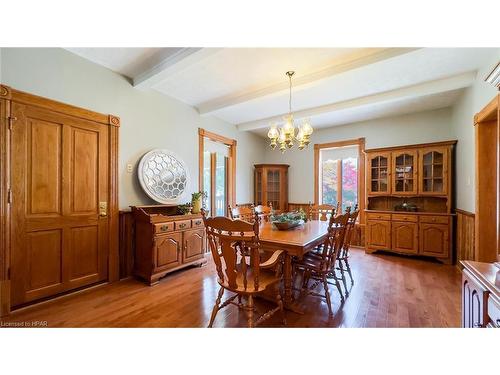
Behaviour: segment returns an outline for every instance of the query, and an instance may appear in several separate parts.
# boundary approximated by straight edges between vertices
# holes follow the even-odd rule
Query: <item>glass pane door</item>
[[[403,153],[393,153],[393,167],[394,171],[393,188],[393,193],[407,194],[411,194],[416,192],[415,170],[416,160],[416,153],[411,151]]]
[[[266,188],[267,196],[267,201],[263,204],[272,204],[273,208],[278,210],[282,209],[280,206],[280,170],[267,170],[267,184]]]
[[[208,150],[204,152],[203,167],[203,188],[207,195],[205,201],[205,209],[211,214],[211,204],[212,200],[211,189],[211,154]]]
[[[385,156],[381,155],[377,155],[371,159],[370,184],[370,191],[373,193],[389,193],[389,184],[388,180],[389,172],[389,158]]]
[[[226,216],[227,202],[227,162],[228,158],[224,155],[220,153],[216,153],[215,156],[215,193],[215,216]]]

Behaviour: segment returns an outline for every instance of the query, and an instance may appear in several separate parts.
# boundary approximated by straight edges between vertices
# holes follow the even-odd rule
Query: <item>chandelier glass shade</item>
[[[310,136],[314,132],[309,119],[302,119],[300,126],[296,127],[294,121],[291,102],[292,96],[292,77],[295,72],[293,71],[289,71],[285,73],[289,78],[289,112],[283,119],[283,123],[280,128],[280,124],[272,123],[267,135],[270,140],[270,145],[273,150],[279,145],[279,149],[283,154],[288,149],[292,148],[297,141],[299,150],[301,150],[308,146],[310,142]]]

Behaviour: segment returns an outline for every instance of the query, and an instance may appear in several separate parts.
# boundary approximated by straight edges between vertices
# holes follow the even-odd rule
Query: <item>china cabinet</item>
[[[453,259],[451,239],[453,224],[451,185],[451,171],[453,147],[457,141],[449,141],[429,144],[422,144],[366,150],[366,162],[368,166],[366,174],[367,197],[366,202],[366,252],[385,250],[403,254],[435,257],[446,263],[452,263]]]
[[[287,210],[288,208],[288,171],[289,165],[281,164],[256,164],[254,172],[254,205],[272,205],[273,209],[280,211]]]

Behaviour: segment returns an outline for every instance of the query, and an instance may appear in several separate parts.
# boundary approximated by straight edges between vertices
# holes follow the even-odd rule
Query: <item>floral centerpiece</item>
[[[300,225],[307,221],[307,216],[303,210],[298,210],[300,211],[296,211],[275,215],[271,215],[270,219],[274,226],[279,230],[286,230],[291,229]]]

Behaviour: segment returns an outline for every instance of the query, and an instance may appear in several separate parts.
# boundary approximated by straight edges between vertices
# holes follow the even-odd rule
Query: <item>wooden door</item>
[[[190,262],[202,258],[204,255],[205,244],[204,235],[204,229],[197,230],[193,230],[184,232],[184,242],[183,259],[183,263]]]
[[[419,151],[419,171],[418,175],[419,187],[419,194],[432,195],[444,196],[448,194],[448,147],[431,147],[429,148],[424,148]]]
[[[397,222],[392,222],[392,249],[399,252],[411,254],[418,254],[418,224],[409,222],[399,222],[395,221]]]
[[[391,249],[391,221],[368,220],[366,225],[367,237],[367,247],[374,249]]]
[[[172,234],[161,236],[155,237],[154,242],[154,272],[156,272],[175,267],[179,266],[182,262],[181,251],[182,248],[181,243],[182,233],[172,233]]]
[[[11,135],[11,179],[12,199],[11,254],[12,306],[18,305],[105,280],[108,276],[109,224],[106,207],[109,201],[109,155],[108,126],[54,112],[50,110],[12,102],[11,108],[14,118]]]
[[[383,153],[369,153],[367,156],[368,171],[367,169],[367,189],[368,195],[386,195],[391,193],[390,178],[391,171],[390,168],[391,152],[385,152]]]
[[[419,250],[420,254],[425,255],[441,257],[447,257],[449,252],[449,224],[442,224],[420,223],[420,228],[419,230],[420,234],[419,238],[420,248]]]
[[[400,151],[394,151],[391,156],[392,162],[392,179],[391,177],[392,194],[399,195],[415,195],[417,192],[417,152],[414,150],[404,150]]]

